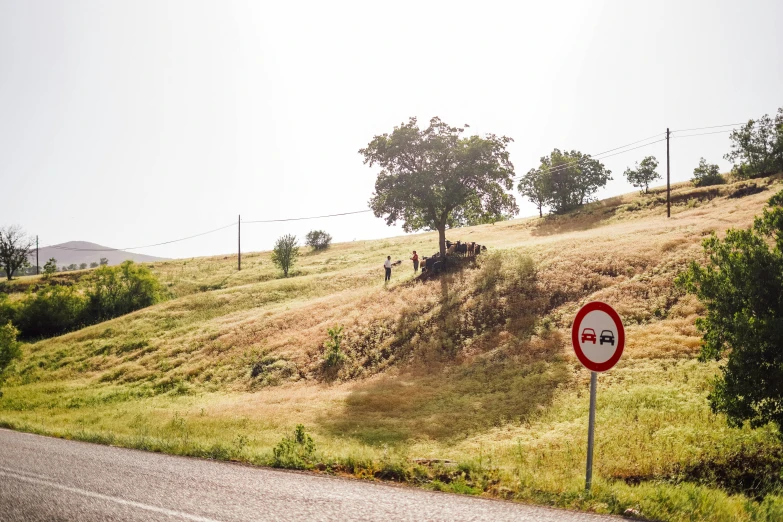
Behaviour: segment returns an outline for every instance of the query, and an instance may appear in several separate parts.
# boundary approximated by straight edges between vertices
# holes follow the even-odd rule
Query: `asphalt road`
[[[258,468],[228,463],[171,456],[63,440],[0,429],[0,521],[147,521],[156,520],[211,522],[216,521],[351,521],[365,520],[424,521],[581,521],[618,520],[616,518],[426,491],[410,488],[310,474]]]

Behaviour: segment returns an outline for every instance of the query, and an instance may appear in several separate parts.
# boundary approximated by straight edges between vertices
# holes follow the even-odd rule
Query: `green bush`
[[[783,190],[770,199],[768,208],[756,219],[752,228],[743,230],[729,229],[723,239],[714,234],[702,243],[708,262],[703,266],[695,261],[678,277],[677,284],[700,299],[706,308],[706,317],[697,319],[696,325],[703,333],[701,360],[728,360],[721,367],[721,375],[714,379],[709,399],[713,412],[726,414],[729,424],[741,427],[747,420],[753,428],[772,422],[783,430],[783,351],[783,276]]]
[[[311,247],[315,250],[322,250],[326,249],[330,246],[332,239],[331,235],[322,230],[314,230],[307,233],[305,237],[305,244]]]
[[[21,345],[17,340],[18,330],[13,326],[11,322],[8,322],[4,325],[0,326],[0,376],[14,359],[19,357],[21,353],[19,346]]]
[[[718,165],[714,164],[708,164],[704,158],[700,158],[699,166],[694,169],[692,181],[695,187],[703,187],[721,184],[725,184],[725,180],[721,174],[720,174]]]
[[[84,324],[84,313],[87,300],[72,287],[55,285],[45,287],[27,297],[18,307],[16,312],[17,324],[24,337],[30,338],[56,336],[75,329]]]
[[[295,469],[307,469],[312,467],[314,458],[315,448],[315,444],[311,436],[307,434],[303,425],[299,424],[296,428],[292,437],[285,437],[277,444],[273,450],[274,459],[273,464],[276,467]]]
[[[136,264],[132,261],[125,261],[119,266],[111,267],[104,265],[94,271],[86,293],[88,301],[85,313],[85,320],[90,323],[98,322],[123,315],[152,305],[160,300],[162,293],[162,288],[157,279],[146,266]]]
[[[341,349],[343,326],[335,327],[327,329],[327,333],[329,337],[324,343],[325,352],[324,357],[324,364],[328,367],[335,367],[343,363],[345,359],[345,355]]]

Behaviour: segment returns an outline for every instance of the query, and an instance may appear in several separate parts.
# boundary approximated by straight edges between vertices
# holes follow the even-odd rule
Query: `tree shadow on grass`
[[[414,310],[401,313],[396,323],[389,326],[387,337],[377,340],[374,347],[363,347],[362,356],[368,351],[382,349],[388,359],[395,359],[397,370],[362,383],[348,397],[341,411],[320,419],[321,425],[337,436],[350,436],[368,444],[399,444],[415,438],[454,439],[512,421],[524,421],[540,408],[550,403],[557,387],[568,379],[568,371],[561,357],[563,341],[555,331],[539,337],[530,337],[548,299],[536,282],[536,270],[531,258],[512,252],[500,252],[484,256],[475,270],[439,275],[439,294],[428,313]],[[358,354],[351,352],[355,361]]]
[[[567,366],[560,356],[562,343],[558,335],[545,339],[539,339],[523,348],[526,352],[516,354],[496,353],[476,358],[458,365],[432,365],[428,368],[409,367],[399,375],[382,377],[362,385],[349,395],[342,411],[321,420],[321,424],[335,435],[351,437],[371,445],[404,443],[412,439],[427,438],[441,440],[455,439],[511,422],[523,422],[536,412],[550,403],[557,387],[570,378]]]
[[[587,204],[585,206],[564,214],[551,214],[546,216],[538,221],[539,225],[532,229],[531,236],[545,236],[575,231],[587,230],[595,227],[615,214],[622,201],[622,197],[615,197],[604,200]]]

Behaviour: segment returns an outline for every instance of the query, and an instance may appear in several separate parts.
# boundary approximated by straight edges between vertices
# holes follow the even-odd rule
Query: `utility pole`
[[[39,275],[40,264],[39,263],[39,244],[38,235],[36,235],[36,275]]]
[[[667,150],[667,217],[670,217],[670,160],[669,147],[670,139],[669,141],[670,133],[669,129],[668,127],[666,132]]]
[[[238,271],[241,271],[241,215],[239,215],[238,218]]]

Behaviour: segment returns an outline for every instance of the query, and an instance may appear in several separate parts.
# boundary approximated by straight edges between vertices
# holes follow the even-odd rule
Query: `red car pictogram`
[[[585,328],[582,333],[581,338],[581,342],[585,344],[588,340],[594,344],[596,343],[596,335],[595,331],[591,328]]]

